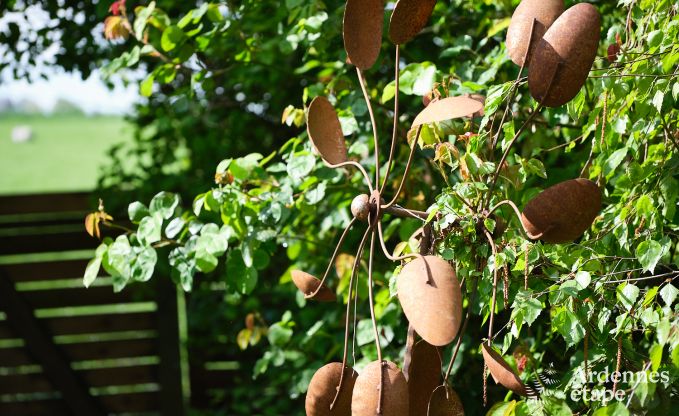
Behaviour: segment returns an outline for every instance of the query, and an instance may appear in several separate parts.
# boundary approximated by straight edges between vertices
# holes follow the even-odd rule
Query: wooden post
[[[157,298],[158,333],[160,365],[159,369],[160,391],[160,406],[161,414],[165,416],[184,416],[186,412],[183,382],[180,332],[178,315],[179,311],[177,298],[178,294],[176,286],[168,276],[156,276]]]
[[[32,309],[20,293],[15,290],[13,282],[6,276],[4,272],[0,271],[0,303],[6,314],[8,323],[17,334],[23,338],[26,344],[26,348],[30,353],[41,365],[45,374],[55,388],[61,391],[63,399],[74,414],[97,416],[106,414],[101,407],[99,402],[89,394],[87,385],[72,370],[68,359],[58,347],[54,344],[51,336],[42,327],[34,315]]]

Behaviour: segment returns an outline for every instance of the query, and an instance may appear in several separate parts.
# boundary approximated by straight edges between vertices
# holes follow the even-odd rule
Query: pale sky
[[[51,111],[58,100],[63,99],[71,102],[87,113],[122,114],[130,112],[134,103],[139,100],[138,87],[134,82],[126,87],[118,77],[111,80],[116,86],[111,90],[102,82],[100,73],[96,71],[86,80],[81,80],[79,74],[70,74],[56,68],[50,68],[51,55],[58,49],[59,45],[55,45],[38,60],[38,67],[48,76],[48,80],[40,79],[30,83],[24,80],[14,80],[9,71],[3,71],[0,75],[0,102],[8,100],[15,104],[28,100],[38,105],[42,111],[47,112]],[[30,27],[35,30],[48,24],[48,19],[44,11],[38,5],[27,8],[26,13],[4,13],[0,18],[0,31],[7,30],[9,22],[16,22],[20,28]],[[94,30],[101,32],[101,26]],[[78,19],[77,14],[74,19]]]
[[[135,84],[124,86],[119,81],[113,90],[109,89],[102,81],[98,72],[93,73],[86,81],[81,80],[79,75],[52,71],[48,80],[41,79],[30,83],[24,80],[14,80],[4,75],[0,80],[0,101],[7,99],[15,104],[28,100],[38,105],[43,112],[50,112],[60,98],[71,102],[81,108],[85,113],[122,114],[129,113],[134,103],[139,100],[138,88]]]

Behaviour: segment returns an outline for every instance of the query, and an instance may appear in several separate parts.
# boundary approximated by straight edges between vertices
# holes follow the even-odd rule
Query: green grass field
[[[100,167],[107,159],[107,151],[113,144],[131,141],[132,128],[122,117],[112,116],[94,116],[90,117],[80,114],[34,115],[0,114],[0,195],[70,191],[86,191],[94,188]],[[33,131],[33,139],[26,143],[13,143],[11,139],[12,129],[18,125],[29,125]]]

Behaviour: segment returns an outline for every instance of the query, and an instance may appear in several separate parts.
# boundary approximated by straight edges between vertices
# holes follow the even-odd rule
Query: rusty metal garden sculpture
[[[292,271],[293,281],[308,299],[324,302],[335,301],[335,293],[325,284],[333,263],[350,229],[361,222],[367,224],[357,249],[349,283],[342,362],[330,363],[318,370],[311,380],[306,399],[306,415],[348,415],[361,416],[384,415],[464,415],[459,396],[446,384],[469,316],[462,322],[463,295],[454,269],[448,262],[433,254],[430,225],[425,224],[420,232],[420,253],[392,256],[385,246],[382,221],[384,214],[427,220],[428,213],[400,207],[396,202],[408,176],[423,125],[457,118],[472,117],[483,111],[482,101],[475,97],[451,97],[434,100],[414,119],[411,128],[415,135],[404,171],[394,196],[387,202],[383,197],[393,165],[399,114],[399,56],[401,46],[419,33],[426,24],[435,6],[436,0],[398,0],[392,13],[389,28],[389,38],[395,45],[395,96],[392,137],[384,177],[380,177],[380,148],[375,119],[363,71],[373,66],[378,59],[382,42],[383,0],[347,0],[342,31],[348,62],[356,67],[357,76],[369,112],[374,142],[374,181],[360,164],[349,159],[338,116],[330,101],[322,96],[316,97],[308,107],[307,128],[309,137],[327,167],[358,169],[365,181],[367,193],[356,196],[351,205],[352,219],[341,235],[324,275],[320,279],[302,271]],[[600,19],[597,10],[589,4],[579,4],[564,11],[563,0],[524,0],[516,10],[509,28],[507,42],[509,56],[521,69],[512,89],[500,126],[506,117],[524,69],[529,67],[528,86],[538,105],[507,147],[498,166],[506,160],[511,146],[543,106],[560,106],[572,99],[581,88],[593,63],[598,43]],[[600,210],[601,200],[597,185],[585,179],[574,179],[547,189],[528,204],[522,214],[511,201],[503,201],[488,210],[489,196],[482,211],[486,218],[503,205],[511,206],[529,239],[540,239],[547,243],[571,241],[584,233]],[[376,243],[391,261],[412,260],[403,267],[397,279],[398,298],[410,325],[404,370],[399,369],[394,363],[383,360],[373,300],[373,263]],[[369,364],[359,376],[347,363],[352,301],[358,302],[356,291],[360,261],[368,246],[368,299],[378,360]],[[518,394],[525,395],[525,386],[504,359],[491,348],[498,276],[495,270],[488,337],[482,348],[485,363],[495,381]],[[442,384],[440,347],[450,344],[457,336],[458,340]],[[496,249],[492,235],[484,228],[484,232],[494,254]],[[491,193],[499,174],[498,168],[490,185]],[[493,148],[498,136],[491,131]],[[416,333],[423,339],[414,343]]]

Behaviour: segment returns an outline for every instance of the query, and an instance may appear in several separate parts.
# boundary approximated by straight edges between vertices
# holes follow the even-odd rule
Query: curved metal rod
[[[387,204],[382,206],[383,210],[394,205],[400,194],[407,178],[410,168],[412,164],[414,154],[417,147],[419,139],[423,125],[419,125],[417,131],[415,138],[413,142],[405,170],[398,188],[394,196],[391,201]]]
[[[379,237],[379,241],[384,254],[389,260],[394,261],[399,261],[404,260],[410,258],[415,258],[422,257],[422,255],[414,253],[396,257],[389,254],[388,250],[387,250],[383,235],[382,225],[380,220],[377,225]]]
[[[377,128],[374,113],[368,92],[367,93],[366,82],[362,70],[358,67],[356,67],[360,86],[367,106],[371,122],[373,132],[375,160],[375,186],[379,188],[380,178],[379,174],[380,169],[379,160],[379,148]]]
[[[493,254],[494,258],[493,283],[493,291],[491,304],[489,325],[488,334],[488,345],[490,346],[492,343],[493,333],[494,317],[496,304],[497,292],[498,271],[497,264],[497,248],[489,232],[484,228],[484,233],[491,247]]]
[[[371,318],[377,351],[378,359],[380,366],[380,372],[379,395],[377,404],[376,415],[382,415],[382,407],[383,389],[384,381],[382,352],[379,340],[379,334],[377,326],[377,321],[375,315],[373,293],[373,273],[372,273],[374,253],[375,235],[374,228],[371,234],[371,239],[369,255],[368,272],[368,285],[369,303]]]
[[[343,232],[337,244],[333,254],[329,262],[325,272],[318,286],[314,292],[305,296],[306,299],[312,298],[321,290],[326,279],[329,273],[338,254],[342,244],[346,238],[347,235],[352,226],[354,225],[358,218],[354,217],[350,222]]]
[[[498,131],[492,140],[492,149],[494,150],[505,120],[512,102],[515,96],[516,91],[518,91],[517,87],[519,82],[521,78],[521,75],[527,63],[528,55],[530,48],[527,48],[523,58],[523,62],[520,68],[516,79],[512,85],[507,104],[499,125]],[[531,45],[533,40],[535,25],[537,21],[534,17],[531,23],[531,27],[530,36],[528,40],[527,45]]]
[[[324,159],[322,160],[328,167],[332,168],[336,168],[348,166],[352,166],[358,169],[362,174],[370,190],[371,195],[374,190],[371,180],[369,176],[363,167],[363,166],[356,162],[351,160],[337,164],[331,164]]]
[[[543,101],[550,93],[557,74],[559,73],[562,66],[562,62],[558,62],[555,70],[552,74],[551,78],[544,96],[536,108],[534,112],[530,114],[526,120],[516,133],[506,148],[500,161],[497,165],[491,184],[488,190],[487,197],[483,206],[483,208],[487,207],[492,198],[492,194],[501,170],[502,166],[506,160],[512,147],[520,135],[534,118],[543,108]]]
[[[385,174],[382,185],[379,190],[381,194],[385,189],[393,163],[398,128],[399,106],[399,93],[400,71],[399,65],[400,57],[400,45],[396,45],[395,58],[395,95],[392,138],[390,151]]]
[[[509,205],[512,209],[518,220],[520,225],[520,229],[523,233],[524,237],[529,240],[536,240],[541,238],[545,233],[551,229],[551,226],[545,231],[541,233],[535,235],[531,235],[525,228],[521,219],[522,215],[520,211],[516,205],[510,200],[503,200],[491,208],[485,218],[487,218],[495,211],[499,208],[504,205]]]
[[[330,410],[332,410],[340,394],[343,383],[345,370],[347,366],[349,332],[352,298],[352,292],[359,269],[360,263],[367,238],[370,232],[371,227],[367,227],[362,238],[357,251],[353,266],[348,290],[349,294],[347,304],[345,322],[345,333],[343,354],[342,367],[342,371],[337,389],[337,392],[330,406]],[[356,288],[356,299],[354,305],[358,300],[358,294]]]
[[[383,208],[384,212],[391,215],[402,218],[407,218],[411,217],[419,220],[426,221],[429,216],[429,213],[423,211],[413,210],[402,207],[397,204],[395,204],[390,207]]]

